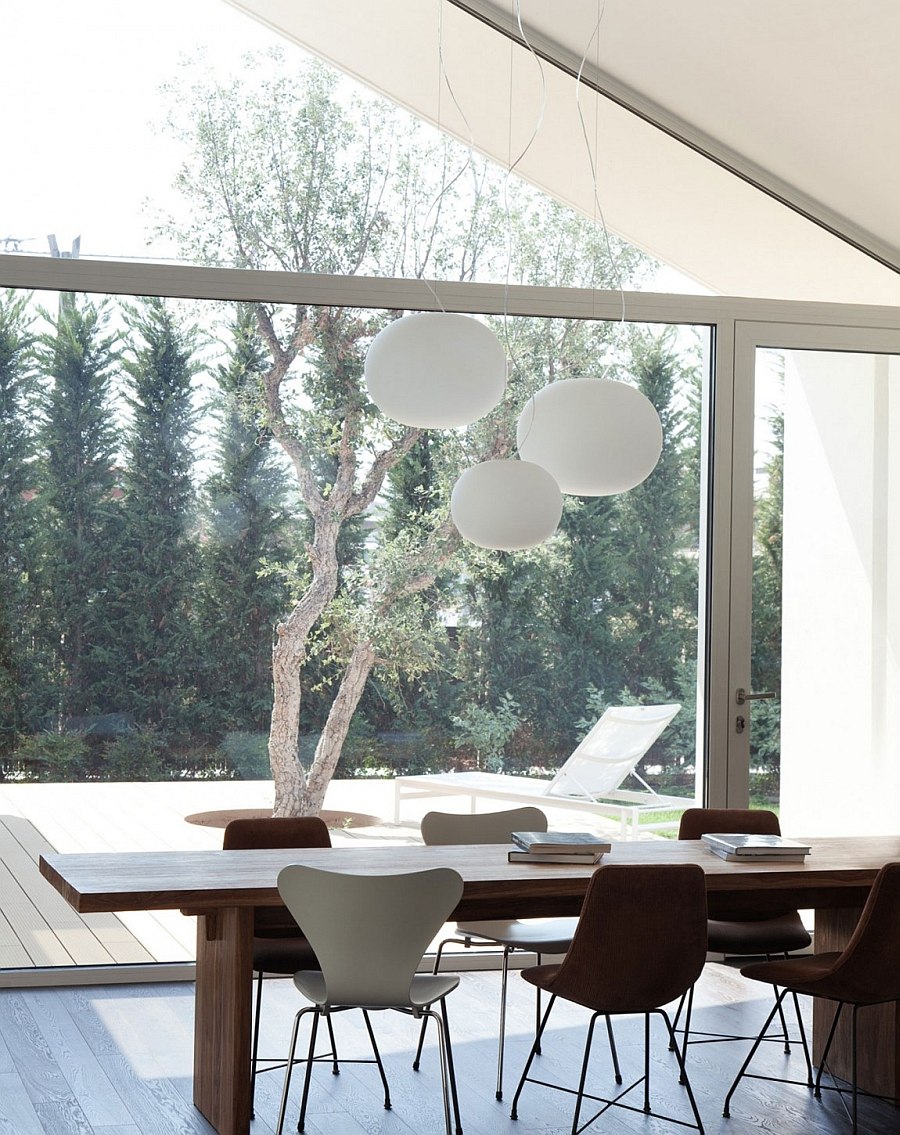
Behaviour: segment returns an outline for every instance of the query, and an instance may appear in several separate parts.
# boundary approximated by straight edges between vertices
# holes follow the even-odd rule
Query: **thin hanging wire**
[[[614,256],[609,232],[605,219],[599,192],[599,93],[595,98],[594,143],[593,151],[581,101],[582,78],[593,43],[596,51],[595,66],[599,71],[600,29],[606,6],[605,0],[598,0],[596,23],[582,55],[576,78],[576,105],[592,176],[594,222],[599,221],[609,262],[614,273],[621,302],[621,311],[618,334],[620,338],[626,325],[626,299],[620,257]],[[592,314],[596,315],[595,303],[596,281],[596,264],[592,268]],[[612,365],[611,360],[604,369],[602,378],[608,373]]]
[[[512,265],[513,247],[512,217],[509,191],[512,175],[527,154],[539,135],[545,115],[547,100],[547,84],[543,62],[530,42],[522,20],[521,0],[515,0],[514,9],[520,41],[527,49],[537,67],[539,78],[539,91],[538,112],[530,135],[525,144],[513,161],[512,154],[513,105],[513,68],[516,43],[510,38],[509,45],[508,137],[507,142],[507,168],[504,183],[504,205],[506,220],[507,249],[504,294],[503,322],[505,347],[510,361],[510,374],[514,373],[518,366],[515,349],[510,337],[508,317],[510,281]],[[513,453],[517,454],[519,446],[517,440],[513,444]]]

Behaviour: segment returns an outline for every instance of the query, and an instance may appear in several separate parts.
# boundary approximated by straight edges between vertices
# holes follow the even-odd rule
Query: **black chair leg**
[[[549,1017],[556,999],[555,996],[551,996],[538,1031],[533,1043],[514,1096],[510,1114],[510,1118],[514,1120],[518,1119],[517,1112],[517,1104],[538,1048]]]
[[[257,971],[256,994],[251,1059],[251,1088],[250,1095],[251,1119],[255,1118],[255,1087],[257,1071],[259,1035],[260,1031],[261,1011],[263,984],[263,971]]]
[[[363,1016],[369,1037],[375,1060],[382,1081],[384,1092],[384,1109],[391,1110],[391,1104],[389,1086],[383,1066],[368,1011],[362,1010]]]
[[[671,1048],[675,1053],[679,1066],[679,1083],[685,1087],[695,1120],[696,1126],[700,1134],[704,1135],[704,1130],[699,1112],[690,1082],[687,1076],[685,1065],[677,1047],[674,1026],[663,1009],[658,1011],[663,1020],[669,1035]]]
[[[593,1038],[594,1027],[599,1013],[593,1013],[590,1019],[585,1042],[582,1064],[576,1096],[576,1102],[571,1135],[577,1135],[579,1128],[579,1122],[584,1095],[584,1091]]]
[[[730,1100],[740,1081],[763,1040],[769,1027],[779,1010],[781,1002],[788,990],[782,990],[768,1016],[735,1078],[725,1098],[722,1115],[726,1118],[730,1117]]]

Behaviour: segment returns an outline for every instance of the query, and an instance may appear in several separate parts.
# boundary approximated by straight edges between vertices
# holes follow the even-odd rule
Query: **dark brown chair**
[[[663,1018],[695,1120],[693,1125],[671,1116],[658,1117],[704,1131],[669,1017],[662,1007],[688,990],[703,970],[707,947],[707,904],[704,872],[698,865],[657,865],[609,865],[599,867],[591,879],[571,946],[562,963],[523,969],[522,978],[551,995],[513,1100],[511,1118],[516,1119],[519,1098],[526,1082],[539,1083],[577,1096],[572,1133],[584,1129],[610,1106],[650,1114],[650,1018],[653,1013]],[[610,1100],[584,1091],[595,1025],[599,1016],[642,1014],[645,1018],[644,1075]],[[577,1089],[530,1079],[528,1074],[558,996],[592,1010]],[[604,1104],[589,1122],[578,1124],[584,1098]],[[643,1082],[643,1108],[622,1102],[624,1097]]]
[[[731,915],[727,912],[708,922],[708,950],[728,956],[744,957],[764,955],[770,961],[774,955],[786,956],[791,952],[809,947],[811,939],[796,910],[786,910],[775,915],[767,914],[756,917],[744,913]],[[699,840],[706,833],[725,833],[781,835],[779,820],[774,812],[762,809],[731,809],[691,808],[682,813],[678,838],[684,840]],[[686,1059],[688,1044],[752,1039],[751,1037],[695,1031],[694,1039],[690,1040],[690,1030],[693,993],[692,987],[686,995],[687,1007],[684,1026],[682,1055]],[[807,1042],[798,1001],[795,996],[794,1003],[800,1038],[811,1079],[811,1067]],[[790,1053],[790,1040],[781,1002],[777,1001],[782,1032],[768,1039],[783,1040],[785,1053]],[[684,998],[675,1016],[676,1029],[684,1006]]]
[[[836,1002],[837,1006],[813,1086],[816,1098],[821,1096],[821,1079],[844,1005],[852,1005],[851,1044],[852,1133],[858,1130],[857,1109],[859,1090],[857,1086],[857,1021],[859,1010],[867,1006],[900,1000],[900,861],[886,865],[879,871],[854,933],[843,951],[751,964],[742,968],[741,973],[746,977],[780,986],[779,1005],[788,992],[823,998]],[[778,1005],[772,1010],[726,1096],[723,1114],[729,1117],[731,1098],[741,1078],[776,1079],[751,1073],[747,1069],[776,1013]],[[843,1093],[848,1090],[835,1084],[825,1089]],[[802,1082],[778,1080],[789,1083]]]
[[[285,1066],[284,1060],[269,1060],[258,1056],[259,1031],[264,973],[291,975],[300,970],[315,970],[320,966],[309,943],[287,910],[272,907],[254,909],[253,966],[256,982],[256,994],[251,1057],[251,1111],[253,1107],[257,1071],[271,1071]],[[278,818],[233,819],[224,829],[223,850],[332,847],[329,828],[320,817]],[[259,1063],[267,1064],[267,1068],[259,1069]],[[334,1039],[332,1034],[331,1041],[334,1056]]]

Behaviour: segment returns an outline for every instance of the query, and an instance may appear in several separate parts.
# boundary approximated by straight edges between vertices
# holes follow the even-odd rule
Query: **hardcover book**
[[[508,862],[538,863],[551,863],[571,865],[592,865],[598,863],[602,858],[604,852],[588,853],[569,853],[547,852],[543,853],[518,850],[508,851]]]
[[[513,843],[523,851],[531,854],[538,853],[552,853],[564,855],[599,855],[610,850],[611,845],[593,834],[582,832],[513,832],[511,836]]]
[[[810,846],[781,836],[770,835],[728,833],[709,833],[702,836],[702,840],[710,849],[722,854],[743,858],[765,857],[771,859],[785,858],[792,859],[801,858],[810,853]]]

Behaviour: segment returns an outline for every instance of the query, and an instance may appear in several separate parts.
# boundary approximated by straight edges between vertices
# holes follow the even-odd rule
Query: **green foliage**
[[[100,762],[100,771],[103,778],[113,781],[155,781],[168,778],[169,773],[164,755],[165,745],[163,738],[153,726],[130,730],[104,746]]]
[[[28,712],[26,692],[32,680],[34,661],[32,648],[35,608],[34,567],[35,553],[33,513],[26,498],[33,487],[33,442],[28,426],[33,388],[33,342],[26,296],[0,292],[0,655],[0,756],[9,755],[17,734],[24,729]]]
[[[495,772],[503,772],[503,758],[505,749],[520,723],[518,702],[509,693],[503,693],[494,709],[471,704],[461,714],[451,717],[456,731],[456,748],[469,747],[475,750],[477,768]]]
[[[238,778],[244,780],[269,779],[271,775],[268,752],[268,735],[261,732],[232,731],[226,734],[219,745],[219,751]]]
[[[83,733],[75,732],[48,732],[23,737],[14,753],[14,758],[35,773],[38,779],[52,781],[66,781],[81,780],[89,767],[89,747]]]
[[[260,389],[265,358],[252,307],[240,304],[230,330],[226,360],[215,372],[219,392],[215,404],[215,449],[213,469],[204,486],[202,509],[205,534],[200,588],[195,597],[198,636],[204,645],[200,670],[203,700],[215,729],[263,729],[271,711],[271,649],[274,624],[291,606],[285,567],[292,553],[292,526],[286,514],[286,476],[274,453],[271,435],[263,424]]]
[[[120,513],[116,499],[116,431],[111,408],[111,382],[117,359],[116,337],[107,330],[109,313],[105,306],[63,295],[56,318],[46,314],[52,330],[40,338],[39,362],[49,379],[49,389],[44,390],[38,440],[42,454],[38,508],[41,526],[39,583],[44,595],[53,597],[39,625],[40,644],[51,662],[46,687],[53,700],[45,707],[62,720],[94,710],[93,685],[108,670],[104,649],[112,632],[106,583],[118,544]]]

